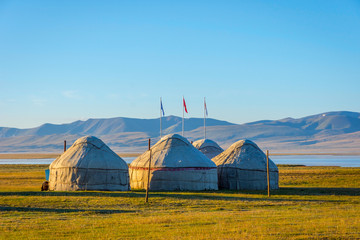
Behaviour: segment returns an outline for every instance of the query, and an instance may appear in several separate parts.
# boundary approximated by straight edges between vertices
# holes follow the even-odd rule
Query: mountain
[[[341,112],[328,112],[296,119],[288,118],[277,120],[263,120],[239,125],[214,119],[207,119],[207,137],[217,141],[224,149],[239,139],[250,139],[256,142],[262,148],[280,152],[360,152],[360,113],[343,111]],[[35,128],[26,129],[8,128],[0,128],[0,152],[57,152],[61,151],[64,138],[70,144],[78,138],[85,135],[94,135],[101,138],[105,142],[114,150],[118,152],[141,152],[147,149],[147,138],[152,138],[154,144],[159,138],[159,119],[139,119],[118,117],[106,119],[92,119],[65,124],[45,124]],[[203,138],[203,118],[191,118],[185,120],[185,136],[191,141]],[[174,116],[170,116],[162,118],[163,134],[181,133],[182,125],[182,118]]]
[[[126,132],[130,133],[135,132],[142,132],[152,137],[156,137],[159,133],[160,129],[159,118],[155,119],[141,119],[117,117],[118,118],[100,119],[91,119],[84,121],[78,121],[67,124],[51,124],[47,123],[39,127],[26,129],[8,128],[0,127],[0,138],[20,136],[45,136],[57,134],[70,135],[93,135],[100,136],[112,134],[118,134]],[[182,118],[174,116],[162,117],[162,126],[164,135],[174,132],[180,132],[182,128]],[[189,119],[185,119],[186,131],[190,131],[203,126],[204,122],[203,118],[191,118]],[[206,125],[209,126],[234,125],[235,124],[210,118],[206,120]]]
[[[229,146],[238,139],[250,139],[261,145],[262,148],[271,149],[280,152],[312,152],[316,151],[329,152],[360,152],[360,113],[343,111],[341,112],[328,112],[297,119],[289,118],[278,120],[264,120],[240,125],[212,127],[207,128],[207,135],[219,143],[225,148]],[[195,138],[201,135],[201,129],[191,131],[188,137]]]

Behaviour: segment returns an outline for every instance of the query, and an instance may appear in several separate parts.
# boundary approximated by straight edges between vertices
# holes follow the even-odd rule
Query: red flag
[[[183,99],[183,106],[185,110],[186,113],[188,113],[185,101],[184,96]]]
[[[208,116],[208,113],[205,99],[204,97],[204,107],[205,115]]]

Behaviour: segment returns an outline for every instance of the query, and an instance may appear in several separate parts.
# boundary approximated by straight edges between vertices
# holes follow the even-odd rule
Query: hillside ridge
[[[277,151],[314,151],[345,152],[358,152],[360,148],[360,112],[336,111],[317,114],[300,118],[285,118],[277,120],[264,120],[242,124],[236,124],[225,121],[210,118],[206,120],[207,130],[207,137],[215,141],[224,148],[241,139],[250,139],[257,142],[259,146]],[[62,149],[63,140],[67,140],[69,144],[81,136],[92,135],[99,137],[115,151],[130,152],[143,151],[146,147],[147,138],[152,138],[154,143],[158,140],[160,131],[159,118],[151,119],[144,119],[117,117],[115,118],[92,118],[85,121],[75,121],[71,123],[59,124],[53,124],[47,123],[35,128],[24,129],[0,127],[0,152],[56,152]],[[185,135],[191,142],[203,138],[203,118],[190,118],[185,120]],[[181,133],[182,117],[172,116],[167,116],[162,119],[163,134]]]

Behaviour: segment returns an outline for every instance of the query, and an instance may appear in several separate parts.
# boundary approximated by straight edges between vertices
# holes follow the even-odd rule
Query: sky
[[[32,1],[0,0],[0,127],[32,128],[45,123],[59,124],[92,118],[129,117],[138,118],[158,118],[160,113],[159,100],[161,96],[166,115],[182,116],[182,96],[186,101],[188,112],[184,117],[203,117],[203,102],[205,96],[209,117],[240,124],[267,119],[297,118],[330,111],[351,111],[360,112],[360,0],[349,0],[239,1],[186,1],[88,1]]]

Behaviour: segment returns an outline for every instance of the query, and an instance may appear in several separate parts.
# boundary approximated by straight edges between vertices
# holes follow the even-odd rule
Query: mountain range
[[[277,152],[286,152],[290,153],[299,152],[322,152],[335,153],[360,152],[360,113],[354,112],[343,111],[339,112],[328,112],[296,119],[288,118],[277,120],[267,120],[252,122],[244,124],[235,124],[225,121],[208,118],[206,122],[207,137],[215,141],[224,148],[241,139],[249,139],[254,141],[262,148]],[[79,136],[92,135],[100,138],[116,152],[141,152],[147,149],[147,139],[151,137],[153,145],[159,138],[160,124],[158,119],[141,119],[119,117],[104,119],[91,119],[64,124],[51,124],[47,123],[35,128],[24,129],[0,127],[0,152],[5,153],[28,152],[61,152],[64,139],[71,145]],[[185,120],[185,135],[191,142],[204,137],[204,118],[190,118]],[[182,118],[175,116],[162,117],[162,134],[181,133],[182,125]]]

